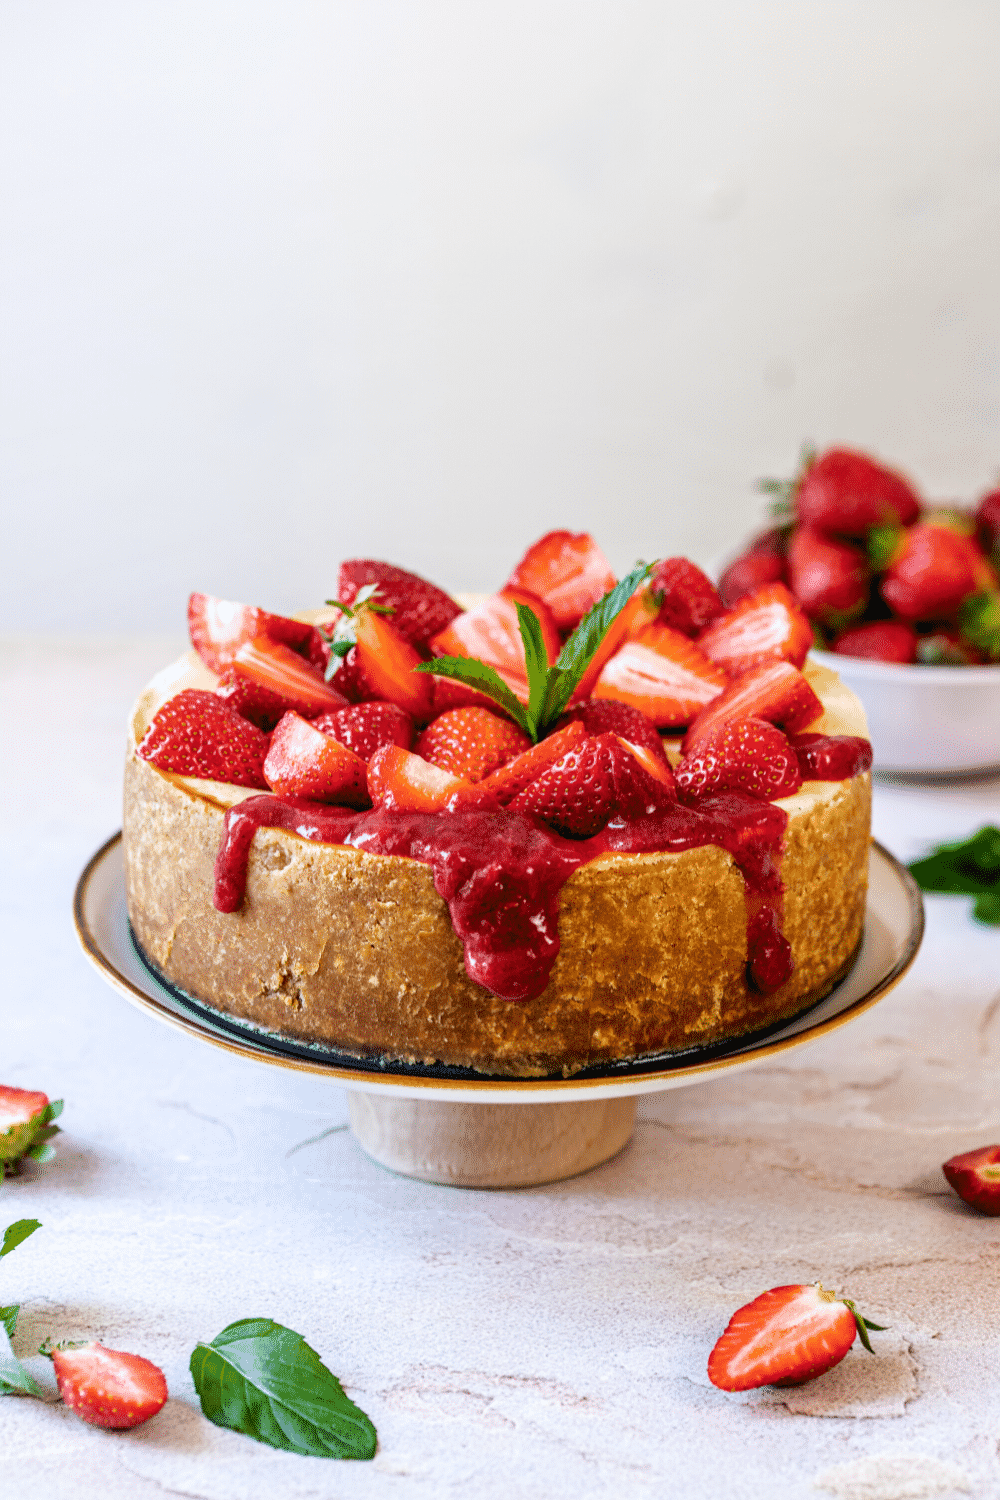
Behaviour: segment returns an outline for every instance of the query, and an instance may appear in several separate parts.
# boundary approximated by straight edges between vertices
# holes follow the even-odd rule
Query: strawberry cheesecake
[[[124,844],[130,926],[144,961],[171,986],[234,1021],[344,1057],[535,1078],[718,1044],[779,1024],[822,998],[852,964],[863,931],[869,838],[871,754],[862,707],[835,675],[806,661],[812,630],[783,583],[765,584],[727,610],[707,577],[683,558],[640,567],[618,582],[592,537],[555,531],[531,547],[497,595],[459,601],[407,571],[367,559],[341,564],[336,601],[296,620],[195,593],[188,608],[193,651],[151,681],[132,713],[125,777]]]

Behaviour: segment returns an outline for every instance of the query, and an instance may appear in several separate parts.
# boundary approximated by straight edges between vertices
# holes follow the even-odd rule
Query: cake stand
[[[486,1076],[459,1068],[410,1066],[378,1059],[360,1061],[325,1048],[295,1043],[227,1017],[163,983],[149,968],[134,943],[127,916],[120,832],[96,852],[80,875],[74,898],[74,925],[87,958],[110,985],[138,1008],[193,1038],[263,1064],[319,1074],[348,1091],[351,1130],[364,1150],[387,1168],[428,1181],[468,1187],[518,1187],[556,1181],[582,1173],[616,1155],[631,1139],[638,1096],[693,1084],[723,1072],[735,1072],[815,1040],[861,1015],[902,978],[916,955],[924,929],[921,892],[904,867],[878,843],[871,843],[866,921],[861,945],[852,968],[827,997],[787,1024],[736,1041],[586,1070],[569,1078],[514,1079]]]

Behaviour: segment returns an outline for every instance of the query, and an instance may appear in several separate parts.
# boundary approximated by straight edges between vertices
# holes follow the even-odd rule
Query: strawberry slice
[[[368,765],[368,782],[369,794],[374,805],[392,811],[427,813],[475,808],[485,811],[499,811],[499,804],[488,790],[430,764],[418,755],[394,745],[387,745],[378,750]]]
[[[581,723],[589,736],[595,737],[605,732],[611,732],[632,743],[646,748],[652,756],[666,764],[666,757],[663,745],[654,723],[642,710],[613,698],[590,698],[572,705],[559,720],[559,729],[576,719]]]
[[[583,723],[573,720],[489,775],[482,783],[483,788],[495,796],[500,805],[507,806],[522,791],[565,755],[569,750],[577,747],[588,737]]]
[[[942,1170],[949,1183],[963,1200],[986,1215],[1000,1216],[1000,1145],[991,1145],[958,1155],[943,1164]]]
[[[300,797],[322,802],[364,808],[370,805],[367,787],[367,766],[362,758],[294,712],[287,712],[274,730],[263,768],[265,780],[277,795]]]
[[[523,643],[518,622],[516,604],[520,603],[532,609],[538,618],[549,665],[553,664],[560,651],[560,639],[552,613],[540,598],[523,590],[509,587],[460,615],[429,643],[433,656],[461,656],[477,658],[493,667],[522,702],[528,702],[528,687]]]
[[[724,791],[740,791],[764,801],[771,801],[791,795],[801,788],[802,780],[798,757],[785,735],[777,727],[763,720],[748,717],[724,719],[700,738],[676,768],[675,779],[682,800],[689,803],[708,793]]]
[[[513,811],[533,814],[548,823],[565,836],[573,838],[589,838],[605,826],[617,811],[634,818],[653,813],[674,799],[673,789],[648,774],[629,747],[614,734],[608,733],[588,738],[565,754],[515,797],[509,805]]]
[[[372,690],[367,696],[395,703],[415,718],[426,718],[430,710],[432,691],[428,677],[413,670],[422,659],[415,647],[401,635],[387,618],[369,610],[362,610],[355,618],[357,643],[355,647],[359,668]]]
[[[918,637],[912,626],[906,622],[895,620],[885,620],[866,623],[848,628],[834,642],[831,648],[834,653],[860,658],[905,664],[915,663],[917,657]]]
[[[682,743],[685,755],[697,741],[720,721],[732,718],[755,718],[767,720],[794,734],[805,729],[823,714],[823,704],[800,671],[788,661],[763,665],[736,679],[694,719]]]
[[[717,590],[705,573],[687,558],[678,557],[659,562],[650,578],[649,589],[655,599],[659,599],[658,623],[668,626],[691,638],[695,638],[715,619],[724,613],[725,607]]]
[[[270,613],[261,609],[199,593],[191,593],[188,605],[188,624],[192,644],[206,666],[221,676],[232,662],[240,646],[262,635],[307,655],[317,633],[310,624]]]
[[[731,608],[743,597],[768,584],[787,580],[786,531],[781,528],[774,528],[757,537],[745,552],[741,554],[726,567],[719,581],[719,593],[724,606]]]
[[[638,744],[618,734],[619,741],[653,780],[669,790],[671,800],[676,800],[676,785],[673,770],[661,747],[658,752],[653,752],[644,744]]]
[[[731,610],[715,620],[699,635],[696,644],[714,663],[730,676],[739,675],[769,661],[788,660],[801,667],[813,642],[812,628],[793,596],[783,583],[778,582],[766,586],[745,597]]]
[[[394,744],[408,750],[413,746],[414,726],[411,716],[395,704],[382,701],[372,701],[353,704],[325,713],[312,721],[313,727],[332,737],[367,762],[382,745]]]
[[[345,697],[324,681],[321,674],[288,647],[265,636],[258,636],[240,646],[231,665],[222,696],[228,699],[247,701],[268,706],[267,711],[279,703],[284,711],[293,710],[308,718],[344,705]]]
[[[542,599],[547,606],[558,630],[565,633],[573,630],[587,611],[615,586],[617,580],[606,559],[592,536],[556,530],[547,534],[530,547],[512,572],[505,588],[528,592]]]
[[[655,593],[642,584],[613,620],[587,666],[574,692],[573,701],[589,699],[605,665],[618,651],[626,641],[639,637],[645,629],[656,621],[658,612]]]
[[[163,1372],[149,1360],[134,1354],[111,1350],[94,1341],[80,1345],[65,1345],[42,1349],[52,1357],[59,1392],[63,1402],[89,1424],[108,1429],[122,1430],[136,1427],[149,1420],[162,1408],[169,1396]]]
[[[267,789],[262,765],[268,748],[268,737],[258,728],[239,716],[212,692],[187,688],[164,703],[154,716],[137,750],[138,754],[161,770],[255,788]]]
[[[237,672],[230,667],[221,677],[215,692],[233,711],[266,732],[271,731],[290,706],[287,697],[265,686],[261,682]]]
[[[851,1301],[837,1298],[819,1284],[782,1286],[767,1291],[737,1311],[713,1349],[708,1362],[709,1380],[721,1390],[740,1391],[769,1384],[784,1385],[801,1384],[823,1373],[843,1359],[859,1334],[868,1352],[872,1352],[867,1330],[884,1330],[860,1315]]]
[[[396,631],[420,652],[426,652],[430,640],[442,631],[462,612],[461,607],[442,590],[415,574],[389,564],[371,559],[351,559],[341,563],[338,578],[338,598],[347,605],[353,604],[359,589],[366,585],[377,584],[375,602],[393,609],[391,620]]]
[[[803,611],[809,618],[831,626],[841,625],[863,613],[869,598],[869,566],[865,555],[859,547],[827,536],[803,524],[793,533],[788,546],[788,580],[791,590]]]
[[[656,624],[646,628],[636,640],[627,642],[605,665],[593,690],[593,697],[614,699],[640,710],[658,728],[686,725],[726,687],[727,676],[687,637],[669,627]]]
[[[431,764],[476,784],[530,747],[531,741],[515,724],[479,707],[461,707],[449,711],[436,718],[421,734],[414,748],[416,753]]]

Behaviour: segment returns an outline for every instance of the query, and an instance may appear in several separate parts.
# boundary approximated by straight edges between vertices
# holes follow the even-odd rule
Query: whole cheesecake
[[[450,1065],[510,1077],[568,1076],[586,1067],[720,1043],[782,1022],[821,999],[852,965],[863,930],[870,830],[870,775],[806,782],[794,795],[760,807],[769,824],[760,866],[781,895],[780,923],[794,962],[790,979],[764,994],[748,974],[748,915],[755,901],[737,837],[723,827],[672,838],[671,848],[626,848],[592,840],[566,868],[558,890],[558,955],[542,993],[521,1002],[503,998],[469,977],[466,949],[426,859],[365,851],[305,823],[256,826],[246,856],[244,897],[237,910],[221,911],[214,903],[216,868],[229,810],[260,795],[255,790],[160,770],[136,753],[156,709],[185,688],[214,688],[217,680],[192,653],[159,674],[141,695],[132,714],[125,774],[124,843],[129,918],[136,941],[153,971],[197,1001],[270,1033],[363,1060]],[[807,662],[803,671],[825,710],[810,729],[821,735],[867,736],[862,705],[832,672]],[[558,840],[563,863],[578,846]]]

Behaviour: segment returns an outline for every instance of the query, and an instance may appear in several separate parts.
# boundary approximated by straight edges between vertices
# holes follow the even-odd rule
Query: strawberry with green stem
[[[45,1093],[0,1085],[0,1183],[6,1174],[16,1175],[24,1158],[45,1163],[55,1155],[54,1147],[49,1143],[60,1130],[53,1122],[61,1113],[63,1106],[62,1099],[51,1103]]]
[[[432,697],[430,684],[415,674],[422,660],[417,650],[391,623],[394,606],[379,602],[379,585],[375,583],[359,587],[352,604],[330,599],[326,602],[341,612],[332,632],[323,634],[329,642],[330,656],[325,675],[327,681],[353,699],[379,699],[394,703],[419,720],[429,715]]]
[[[858,1336],[867,1352],[874,1353],[867,1333],[885,1329],[862,1316],[850,1299],[840,1297],[818,1285],[790,1285],[773,1288],[736,1311],[712,1351],[708,1364],[709,1380],[721,1390],[740,1391],[767,1385],[798,1385],[819,1376],[843,1360]]]

